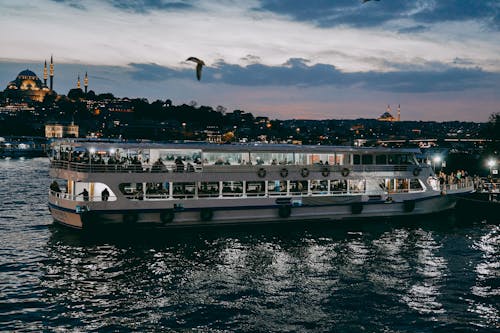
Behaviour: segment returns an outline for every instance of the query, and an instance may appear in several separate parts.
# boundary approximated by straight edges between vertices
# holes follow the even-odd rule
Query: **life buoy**
[[[415,207],[415,200],[404,200],[403,205],[404,212],[408,212],[408,213],[413,211]]]
[[[321,172],[323,177],[327,177],[329,176],[330,172],[329,168],[325,167],[323,167]]]
[[[286,168],[282,168],[280,172],[280,174],[282,178],[286,178],[288,175],[288,170]]]
[[[161,224],[166,224],[172,222],[175,216],[173,209],[169,209],[160,213],[160,221],[163,223]]]
[[[343,177],[347,177],[349,175],[350,171],[348,168],[343,168],[341,171],[341,173]]]
[[[123,215],[123,223],[130,225],[134,224],[136,223],[138,219],[138,215],[135,213],[128,213]]]
[[[266,170],[264,168],[260,168],[257,173],[260,178],[262,178],[266,176]]]
[[[203,221],[210,221],[213,217],[213,210],[209,208],[202,208],[200,212],[200,219]]]
[[[291,214],[291,206],[289,205],[281,205],[279,208],[278,213],[281,218],[288,218]]]
[[[352,214],[360,214],[362,212],[363,208],[363,204],[360,202],[356,202],[351,205],[351,210]]]
[[[413,171],[413,175],[416,176],[418,176],[420,173],[422,169],[420,167],[416,167]]]
[[[306,168],[302,168],[301,171],[301,176],[304,177],[304,178],[309,176],[309,170]]]

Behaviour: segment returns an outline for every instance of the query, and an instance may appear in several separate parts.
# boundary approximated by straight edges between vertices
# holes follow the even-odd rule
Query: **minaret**
[[[47,67],[47,63],[45,59],[44,68],[43,75],[44,83],[45,88],[47,85],[48,74]]]
[[[84,79],[84,90],[85,94],[87,94],[88,84],[88,76],[86,71]]]
[[[80,77],[78,74],[77,83],[77,88],[80,89],[81,89]]]
[[[389,104],[387,107],[387,113],[391,114],[389,113],[391,113],[391,109]]]
[[[397,118],[398,123],[400,120],[400,103],[398,106],[397,113],[398,111]]]
[[[53,91],[53,85],[54,69],[53,61],[53,57],[51,54],[50,69],[50,91]]]

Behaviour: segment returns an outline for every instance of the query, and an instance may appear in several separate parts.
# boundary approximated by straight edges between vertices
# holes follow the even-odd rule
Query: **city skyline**
[[[156,99],[171,99],[177,105],[195,100],[201,105],[222,105],[230,109],[241,109],[259,115],[283,119],[320,119],[375,118],[381,115],[389,103],[394,108],[401,103],[401,120],[446,120],[487,121],[490,114],[500,111],[500,67],[499,4],[494,1],[384,1],[363,3],[356,0],[339,0],[334,3],[320,1],[289,3],[282,1],[149,1],[139,3],[124,0],[108,1],[19,1],[14,4],[0,0],[0,16],[6,27],[18,27],[7,34],[0,35],[0,42],[6,46],[0,57],[0,83],[4,88],[21,71],[29,67],[41,78],[44,61],[54,54],[55,70],[54,89],[61,95],[76,87],[77,75],[89,74],[89,89],[99,93],[109,92],[120,97],[145,97],[152,101]],[[206,62],[200,83],[196,79],[194,65],[186,60],[190,56],[200,57]],[[25,17],[22,26],[15,22],[21,17]]]

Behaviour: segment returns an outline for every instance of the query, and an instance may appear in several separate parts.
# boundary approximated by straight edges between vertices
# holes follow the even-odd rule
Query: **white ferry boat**
[[[55,221],[74,228],[85,228],[103,225],[177,227],[187,226],[281,222],[294,222],[308,220],[343,220],[378,217],[403,216],[438,213],[453,208],[458,197],[473,192],[473,184],[466,179],[450,188],[441,185],[429,164],[419,164],[415,156],[419,149],[363,148],[345,147],[254,144],[240,145],[133,143],[99,142],[76,141],[58,141],[52,145],[50,157],[50,174],[54,180],[49,191],[49,208]]]

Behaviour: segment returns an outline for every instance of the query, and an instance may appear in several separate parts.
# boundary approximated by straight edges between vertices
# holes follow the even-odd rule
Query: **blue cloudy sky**
[[[491,113],[500,111],[500,0],[388,0],[372,1],[362,4],[362,0],[141,0],[0,0],[0,86],[6,86],[22,69],[29,68],[42,77],[43,61],[53,54],[55,62],[55,90],[65,94],[76,85],[76,76],[89,72],[89,88],[99,93],[109,92],[122,97],[147,97],[150,101],[170,98],[176,105],[194,100],[199,104],[239,109],[279,119],[299,118],[308,119],[376,117],[385,111],[388,103],[395,109],[401,103],[402,120],[463,120],[486,121]],[[206,64],[200,83],[196,80],[193,63],[184,61],[190,56],[200,57]]]

